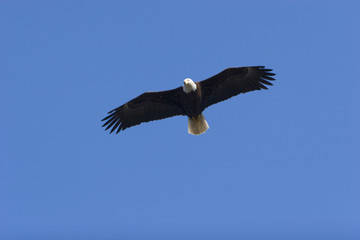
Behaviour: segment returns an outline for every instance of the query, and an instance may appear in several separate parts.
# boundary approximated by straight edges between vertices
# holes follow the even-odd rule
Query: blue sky
[[[357,1],[92,1],[0,1],[0,8],[0,104],[1,110],[0,159],[0,239],[258,239],[360,239],[360,150],[359,75],[360,5]],[[203,80],[230,66],[246,66],[264,65],[275,70],[277,80],[269,90],[247,93],[208,108],[204,114],[211,128],[200,137],[187,134],[187,118],[179,117],[144,124],[126,130],[117,135],[110,135],[101,128],[101,120],[107,112],[144,92],[177,88],[187,76],[196,81]]]

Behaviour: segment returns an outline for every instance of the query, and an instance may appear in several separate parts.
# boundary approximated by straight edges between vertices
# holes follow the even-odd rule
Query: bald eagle
[[[223,101],[239,94],[255,90],[267,89],[266,85],[272,85],[270,81],[275,80],[273,77],[272,69],[267,69],[263,66],[252,66],[250,67],[242,67],[228,68],[221,72],[203,81],[195,82],[189,78],[185,78],[183,86],[171,90],[155,92],[146,92],[119,107],[108,112],[109,115],[101,121],[106,121],[103,125],[107,130],[111,128],[110,133],[116,130],[117,133],[128,128],[142,123],[171,117],[179,115],[183,115],[188,117],[188,134],[199,135],[207,131],[209,126],[202,113],[206,108],[216,103]]]

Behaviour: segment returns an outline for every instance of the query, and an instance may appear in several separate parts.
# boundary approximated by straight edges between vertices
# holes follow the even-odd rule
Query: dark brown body
[[[189,118],[196,117],[201,114],[203,110],[202,105],[202,98],[201,87],[199,83],[196,83],[197,88],[196,90],[189,93],[182,92],[182,96],[180,97],[182,105],[185,115],[189,117]]]

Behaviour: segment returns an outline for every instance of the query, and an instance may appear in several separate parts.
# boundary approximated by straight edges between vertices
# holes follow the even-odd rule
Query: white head
[[[186,93],[190,93],[191,91],[195,91],[197,88],[196,84],[189,78],[187,78],[184,80],[183,91]]]

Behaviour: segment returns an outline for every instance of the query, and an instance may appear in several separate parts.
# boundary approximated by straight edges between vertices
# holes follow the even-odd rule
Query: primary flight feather
[[[275,76],[271,69],[267,69],[263,66],[253,66],[251,67],[243,67],[229,68],[203,81],[195,82],[188,78],[184,79],[184,85],[175,89],[157,92],[146,92],[117,108],[110,111],[108,116],[103,119],[105,130],[111,129],[110,133],[114,132],[118,133],[122,130],[142,123],[171,117],[179,115],[183,115],[188,117],[188,131],[190,134],[197,135],[204,133],[209,127],[202,113],[206,108],[214,104],[225,100],[239,94],[255,90],[267,89],[266,85],[272,85],[271,81],[276,80],[271,76]]]

